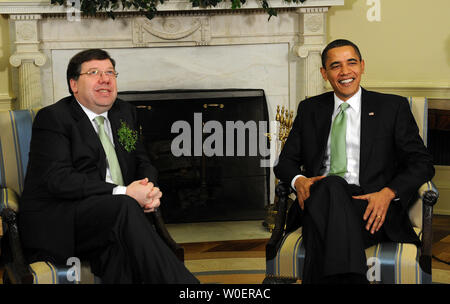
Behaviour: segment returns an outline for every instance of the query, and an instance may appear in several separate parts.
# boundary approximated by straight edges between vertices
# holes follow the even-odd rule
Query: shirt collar
[[[361,101],[362,91],[360,86],[358,90],[351,98],[350,98],[346,101],[342,101],[334,92],[334,113],[338,112],[339,108],[339,107],[343,102],[347,102],[352,109],[358,113],[360,112],[361,105]]]
[[[108,113],[107,111],[100,114],[98,114],[92,111],[83,105],[75,98],[75,99],[81,107],[88,117],[90,121],[93,121],[97,116],[101,116],[105,117],[106,121],[108,118]]]

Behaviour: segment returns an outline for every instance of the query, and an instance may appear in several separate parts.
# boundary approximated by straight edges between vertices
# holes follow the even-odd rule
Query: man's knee
[[[314,184],[312,188],[310,199],[315,201],[314,205],[320,205],[320,208],[328,209],[330,202],[334,202],[339,203],[341,200],[349,195],[348,190],[348,183],[340,176],[331,175],[322,179]]]
[[[314,192],[319,191],[319,192],[342,188],[347,188],[348,185],[346,181],[342,177],[333,175],[330,175],[318,181],[314,184],[312,189]]]
[[[345,179],[339,176],[335,175],[328,175],[327,177],[323,178],[320,182],[325,185],[330,186],[338,185],[347,186],[347,183]]]
[[[142,209],[137,201],[133,198],[127,195],[114,195],[114,200],[113,204],[115,204],[117,208],[121,209],[130,210],[137,210],[142,211]]]

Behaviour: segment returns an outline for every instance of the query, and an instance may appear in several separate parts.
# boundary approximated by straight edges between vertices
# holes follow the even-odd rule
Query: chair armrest
[[[432,225],[433,207],[436,203],[439,196],[439,192],[433,183],[430,181],[423,185],[419,190],[419,195],[422,200],[423,204],[422,240],[422,253],[419,262],[423,271],[431,274],[432,241]]]
[[[18,212],[19,201],[18,196],[15,191],[10,188],[0,188],[0,212],[5,208],[10,208],[16,212]],[[0,215],[0,240],[1,240],[4,234],[5,229],[4,228],[2,217]],[[6,228],[6,224],[5,222],[5,226]],[[0,248],[0,252],[1,254],[1,250]]]
[[[432,181],[428,181],[428,182],[422,185],[419,190],[419,195],[423,200],[424,205],[430,206],[434,206],[436,203],[439,196],[439,194],[438,190]]]
[[[3,221],[6,225],[6,234],[9,241],[9,245],[11,252],[12,261],[6,264],[5,266],[9,279],[13,283],[24,283],[29,284],[33,283],[33,276],[29,268],[23,253],[20,240],[17,221],[17,213],[12,209],[6,206],[1,212],[1,216]]]
[[[19,198],[16,192],[10,188],[0,188],[0,212],[4,208],[9,208],[16,212],[18,212],[19,208]]]
[[[271,260],[276,256],[279,245],[280,247],[280,242],[283,236],[285,231],[286,217],[288,205],[288,197],[293,191],[289,185],[280,181],[275,189],[275,194],[277,195],[278,199],[276,207],[277,214],[275,220],[275,226],[273,230],[270,238],[266,246],[266,260]]]
[[[184,262],[184,248],[182,247],[174,241],[167,229],[163,220],[161,212],[159,208],[158,207],[155,211],[150,213],[152,220],[156,230],[159,235],[169,248],[173,251],[180,261]]]

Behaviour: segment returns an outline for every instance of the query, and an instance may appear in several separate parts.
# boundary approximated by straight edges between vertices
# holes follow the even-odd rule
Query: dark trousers
[[[198,283],[198,281],[177,258],[158,235],[141,208],[135,200],[125,195],[103,195],[89,198],[77,204],[75,222],[75,249],[77,256],[81,259],[89,259],[93,273],[101,278],[103,283]]]
[[[336,176],[329,176],[311,186],[310,196],[305,202],[305,208],[302,216],[303,230],[303,236],[305,247],[305,258],[303,278],[302,283],[310,283],[333,282],[333,278],[340,282],[345,278],[356,278],[356,282],[365,282],[367,269],[365,249],[379,242],[388,240],[383,228],[373,235],[365,229],[366,223],[362,218],[368,203],[366,200],[354,200],[351,196],[363,194],[361,188],[355,185],[349,185],[343,178]]]

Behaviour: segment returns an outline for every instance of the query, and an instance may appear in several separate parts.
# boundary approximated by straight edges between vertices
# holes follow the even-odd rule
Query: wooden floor
[[[432,222],[433,230],[433,243],[440,241],[440,240],[449,235],[450,235],[450,215],[434,215],[433,218],[433,224]]]
[[[218,258],[232,258],[237,256],[245,258],[261,258],[265,257],[265,246],[268,240],[266,239],[258,239],[254,240],[247,240],[225,241],[201,243],[194,243],[180,244],[185,250],[185,260],[211,259]]]
[[[252,240],[243,240],[191,243],[180,244],[185,250],[185,264],[203,284],[261,284],[265,277],[265,245],[269,239],[254,239]],[[192,263],[196,264],[197,261],[204,267],[192,267]],[[217,272],[213,269],[208,269],[213,265],[222,270]],[[256,263],[258,271],[247,270],[254,268]],[[198,273],[196,268],[201,268],[203,272]]]
[[[447,264],[450,263],[450,216],[444,215],[434,215],[433,218],[433,240],[432,253],[434,257],[433,260],[433,269],[439,269],[450,270],[450,265]],[[440,262],[445,261],[446,263]]]

